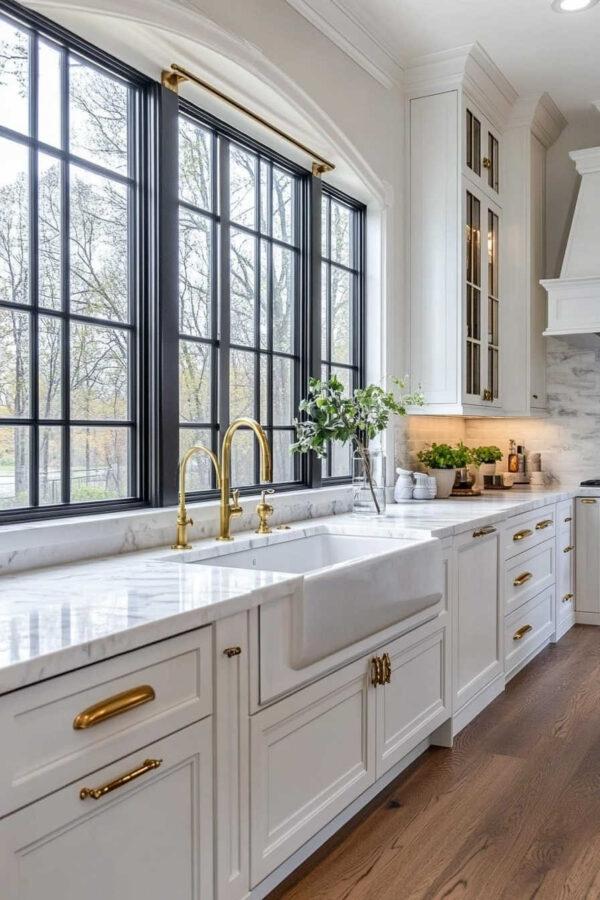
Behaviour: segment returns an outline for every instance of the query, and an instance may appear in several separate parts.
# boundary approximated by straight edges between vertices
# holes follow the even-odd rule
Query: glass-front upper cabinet
[[[500,302],[499,247],[500,216],[498,207],[492,206],[480,192],[467,188],[465,192],[465,255],[464,268],[465,338],[464,388],[465,402],[500,405]]]
[[[465,129],[464,136],[464,165],[465,175],[497,202],[500,191],[500,144],[498,135],[489,121],[477,110],[475,106],[469,103],[465,105],[464,114]]]

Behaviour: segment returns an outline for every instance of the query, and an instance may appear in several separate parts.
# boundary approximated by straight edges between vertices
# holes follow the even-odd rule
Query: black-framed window
[[[322,378],[327,379],[334,375],[341,381],[349,392],[361,385],[363,374],[364,340],[364,210],[360,205],[323,185],[321,205],[321,360]],[[331,444],[327,459],[323,464],[323,480],[346,479],[351,476],[351,446]]]
[[[180,454],[197,442],[218,450],[219,440],[230,421],[241,415],[259,420],[267,432],[272,447],[274,483],[284,487],[301,483],[301,460],[289,453],[295,434],[290,424],[299,404],[302,333],[301,309],[302,265],[305,254],[303,223],[305,216],[304,173],[253,143],[248,143],[192,112],[188,104],[179,116],[179,358]],[[253,434],[243,431],[236,435],[232,456],[232,482],[245,490],[259,484],[259,459]],[[214,489],[214,474],[207,459],[200,456],[190,468],[190,493]]]
[[[1,15],[0,28],[0,510],[36,509],[50,514],[76,508],[142,500],[139,454],[140,347],[139,343],[140,155],[138,147],[141,81],[128,78],[104,64],[102,56],[65,41],[61,33],[36,27],[37,17],[17,18]]]
[[[362,382],[364,351],[364,207],[273,150],[187,102],[125,64],[13,0],[2,0],[0,7],[0,523],[143,506],[172,505],[177,499],[177,462],[190,443],[203,442],[218,451],[226,425],[239,414],[260,420],[273,447],[275,485],[283,489],[349,479],[349,456],[335,447],[327,463],[291,455],[292,422],[310,376],[337,374],[351,388]],[[259,459],[252,435],[241,430],[234,441],[233,484],[249,493],[259,485]],[[216,492],[213,474],[201,456],[190,467],[190,493],[199,500]]]

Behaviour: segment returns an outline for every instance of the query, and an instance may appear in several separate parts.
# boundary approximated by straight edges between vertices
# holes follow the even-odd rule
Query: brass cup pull
[[[150,771],[159,768],[162,763],[162,759],[146,759],[141,766],[127,773],[108,783],[97,788],[89,788],[85,787],[81,789],[79,795],[81,800],[85,800],[87,797],[97,800],[109,793],[135,780]]]
[[[522,585],[531,580],[533,576],[531,572],[525,572],[513,579],[513,586],[517,587]]]
[[[128,711],[155,699],[155,690],[149,685],[141,685],[112,696],[89,707],[78,714],[73,721],[73,729],[78,730],[86,729],[96,725],[105,720]]]
[[[382,658],[376,656],[371,659],[371,682],[374,687],[383,684],[383,662]]]
[[[574,593],[569,592],[562,597],[562,601],[563,603],[567,603],[571,601],[574,597]]]
[[[513,535],[513,541],[518,542],[523,540],[528,537],[530,537],[533,533],[533,531],[529,529],[525,529],[520,531],[519,531]]]
[[[546,519],[539,522],[535,525],[536,530],[542,530],[552,525],[554,520],[550,519]]]
[[[382,657],[383,669],[383,679],[382,683],[386,683],[386,684],[391,682],[391,676],[392,672],[391,661],[389,654],[385,652]]]
[[[492,160],[488,157],[483,157],[482,164],[483,162],[483,167],[487,169],[491,169],[492,165]]]
[[[229,647],[223,650],[223,653],[226,657],[231,658],[241,655],[242,651],[241,647],[237,646]]]
[[[514,633],[513,638],[514,641],[518,641],[522,639],[527,633],[533,630],[533,625],[528,624],[521,627]]]
[[[598,501],[597,500],[593,498],[582,498],[580,503],[589,504],[594,504]]]
[[[564,522],[567,523],[571,522],[572,521],[572,517],[570,516],[568,516],[564,518]]]
[[[476,530],[472,534],[473,538],[477,538],[491,534],[496,532],[496,528],[493,526],[485,526],[481,528]]]
[[[563,549],[563,553],[568,553],[574,550],[575,549],[574,545],[570,545],[564,548]]]

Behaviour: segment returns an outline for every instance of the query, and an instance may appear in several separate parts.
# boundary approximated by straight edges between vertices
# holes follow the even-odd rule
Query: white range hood
[[[569,154],[581,176],[581,182],[560,275],[558,279],[547,279],[540,282],[548,294],[548,325],[544,334],[548,336],[591,335],[600,333],[600,147],[574,151]]]

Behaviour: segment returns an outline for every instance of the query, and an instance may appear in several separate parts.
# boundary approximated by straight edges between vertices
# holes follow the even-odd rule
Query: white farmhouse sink
[[[439,542],[435,539],[415,541],[385,537],[366,537],[339,533],[319,525],[312,534],[290,534],[258,547],[235,548],[217,555],[188,561],[204,565],[304,575],[303,589],[294,600],[292,610],[290,663],[294,669],[303,668],[394,624],[430,608],[432,616],[437,613],[436,607],[442,596],[442,563]]]

